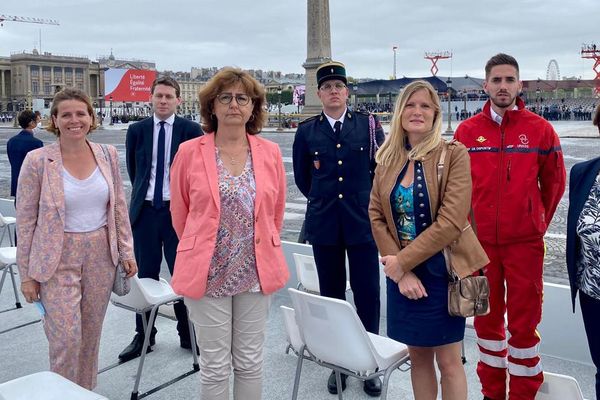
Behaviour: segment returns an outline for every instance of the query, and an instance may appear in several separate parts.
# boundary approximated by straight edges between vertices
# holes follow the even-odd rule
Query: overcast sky
[[[233,65],[248,69],[279,70],[283,72],[304,72],[302,65],[306,58],[306,0],[174,0],[166,2],[134,0],[0,0],[0,14],[57,19],[61,26],[6,22],[0,28],[0,57],[39,47],[40,28],[42,50],[58,54],[82,55],[93,59],[113,52],[117,58],[155,61],[158,70],[189,71],[192,66],[203,67]],[[439,61],[439,75],[483,77],[483,67],[488,58],[498,52],[506,52],[516,57],[520,64],[522,79],[546,78],[546,69],[551,58],[558,62],[561,76],[580,76],[584,79],[594,79],[593,61],[580,59],[581,43],[600,43],[597,21],[600,16],[600,0],[509,0],[494,2],[487,0],[422,1],[378,0],[330,0],[332,57],[346,64],[349,76],[388,79],[393,73],[393,46],[397,46],[397,77],[429,76],[431,63],[423,58],[425,51],[452,50],[453,59]]]

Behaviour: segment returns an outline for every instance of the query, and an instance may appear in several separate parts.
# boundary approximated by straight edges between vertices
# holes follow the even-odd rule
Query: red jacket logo
[[[528,138],[526,134],[521,134],[520,136],[519,134],[519,139],[523,145],[528,145],[529,143],[529,142]]]

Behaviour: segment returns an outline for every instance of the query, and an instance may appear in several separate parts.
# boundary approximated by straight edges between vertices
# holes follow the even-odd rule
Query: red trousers
[[[540,337],[536,329],[541,320],[543,288],[543,269],[544,247],[543,239],[506,245],[494,245],[482,244],[490,260],[485,270],[490,286],[490,311],[488,315],[475,318],[475,327],[477,334],[480,357],[477,370],[482,386],[482,394],[495,400],[503,400],[507,398],[507,382],[510,400],[533,400],[543,380],[543,376],[539,354]],[[508,327],[505,326],[505,313],[507,317]],[[509,333],[508,342],[506,338],[506,327]]]

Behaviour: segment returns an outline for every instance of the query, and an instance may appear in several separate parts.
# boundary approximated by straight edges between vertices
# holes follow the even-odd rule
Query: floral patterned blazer
[[[22,282],[32,281],[45,282],[50,279],[58,267],[62,252],[65,222],[65,205],[63,179],[63,165],[59,142],[28,153],[22,165],[17,188],[17,233],[18,237],[17,260]],[[111,166],[100,144],[88,143],[93,152],[98,168],[108,183],[109,190],[108,219],[108,230],[112,260],[116,267],[119,260],[134,260],[132,237],[124,191],[119,168],[117,149],[112,146],[107,146],[112,164]],[[117,247],[117,234],[115,216],[119,222],[119,244]]]

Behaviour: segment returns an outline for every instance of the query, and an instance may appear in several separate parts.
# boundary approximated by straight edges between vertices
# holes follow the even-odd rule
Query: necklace
[[[220,155],[221,154],[222,154],[228,158],[231,165],[236,166],[240,163],[241,160],[239,160],[240,156],[241,156],[247,152],[248,149],[245,145],[241,150],[237,152],[232,154],[223,150],[222,148],[217,147]]]

